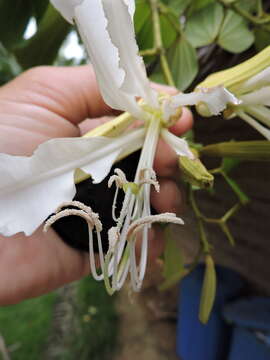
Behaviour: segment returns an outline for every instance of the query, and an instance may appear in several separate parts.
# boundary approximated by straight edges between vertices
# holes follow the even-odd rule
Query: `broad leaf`
[[[191,7],[190,5],[189,11],[189,15],[201,9],[202,9],[210,4],[215,2],[215,0],[192,0]]]
[[[168,58],[173,77],[174,80],[178,89],[185,90],[192,82],[195,78],[198,72],[198,66],[197,55],[195,50],[191,44],[183,37],[172,46],[168,52]]]
[[[8,50],[23,40],[23,35],[25,31],[31,16],[33,12],[32,4],[32,0],[14,0],[10,1],[6,0],[0,0],[0,43],[1,41]]]
[[[270,45],[270,27],[268,24],[267,29],[268,30],[260,28],[262,27],[255,28],[254,32],[255,38],[255,45],[256,49],[258,52],[262,50],[268,46],[269,45]]]
[[[32,0],[32,3],[34,14],[38,22],[39,22],[45,13],[47,8],[49,4],[49,0]]]
[[[149,2],[146,0],[137,0],[136,3],[136,9],[134,17],[134,21],[135,31],[137,35],[141,30],[144,25],[151,17],[151,11]]]
[[[218,44],[223,48],[228,51],[234,53],[241,53],[247,49],[253,44],[254,40],[254,35],[249,29],[245,20],[239,15],[234,12],[235,11],[228,10],[221,28],[218,40]]]
[[[192,0],[167,0],[166,2],[171,9],[179,16],[181,15],[192,2]]]
[[[149,49],[154,48],[154,43],[153,24],[151,15],[150,13],[140,28],[140,23],[137,25],[140,29],[137,34],[137,40],[140,51],[141,50]],[[174,27],[168,19],[164,15],[160,15],[160,22],[161,32],[163,44],[165,48],[169,48],[175,40],[177,35],[176,31]],[[171,13],[170,16],[174,16]]]
[[[188,19],[185,34],[190,43],[195,47],[199,47],[204,46],[210,44],[215,41],[220,29],[224,15],[223,8],[220,4],[216,3],[210,5],[195,13]]]
[[[38,30],[35,35],[28,40],[24,42],[21,46],[15,49],[15,54],[21,66],[25,69],[35,66],[42,65],[49,65],[53,63],[57,56],[60,48],[62,44],[70,30],[70,26],[62,17],[52,6],[49,6],[39,25]]]
[[[258,0],[237,0],[236,3],[237,6],[244,10],[249,11],[247,12],[252,12],[256,11],[257,7]]]
[[[0,41],[0,72],[1,76],[0,81],[0,85],[2,85],[16,76],[21,72],[21,67],[20,67],[12,53],[8,52],[5,48]]]

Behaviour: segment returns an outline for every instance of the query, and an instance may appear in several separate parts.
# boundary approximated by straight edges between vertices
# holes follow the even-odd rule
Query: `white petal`
[[[113,163],[122,152],[126,152],[130,145],[134,147],[134,143],[142,143],[144,130],[137,130],[116,139],[102,138],[73,138],[53,139],[39,146],[31,157],[23,157],[0,154],[0,233],[6,236],[10,236],[18,232],[24,232],[29,235],[47,218],[60,203],[72,200],[75,194],[74,177],[74,169],[79,168],[89,171],[95,182],[102,181],[109,171]]]
[[[135,0],[123,0],[124,2],[128,7],[129,13],[132,20],[133,22],[133,18],[135,13]]]
[[[123,91],[133,95],[142,97],[148,104],[154,107],[158,106],[156,92],[151,89],[149,81],[147,78],[145,67],[142,59],[138,54],[139,50],[135,38],[134,26],[130,12],[130,8],[132,13],[134,4],[132,5],[133,2],[129,2],[122,0],[113,1],[109,0],[102,0],[105,14],[108,21],[108,31],[112,41],[119,51],[120,61],[120,66],[125,72],[125,78],[122,87]]]
[[[260,89],[247,94],[240,97],[240,100],[242,100],[244,106],[245,105],[263,105],[270,106],[270,86],[266,87],[263,87]]]
[[[227,103],[228,104],[240,105],[240,101],[231,93],[227,89],[222,86],[219,86],[211,88],[198,88],[198,91],[186,94],[179,94],[172,97],[172,101],[175,106],[197,105],[200,103],[204,103],[207,105],[209,110],[212,115],[217,115],[227,107]]]
[[[179,156],[185,156],[191,159],[194,159],[194,155],[190,149],[188,144],[185,139],[180,138],[176,136],[170,132],[166,129],[163,128],[161,131],[161,135],[165,142],[167,142],[174,150]]]
[[[74,15],[74,10],[77,5],[81,4],[84,0],[50,0],[50,1],[52,4],[62,15],[68,22],[73,23]]]
[[[252,77],[244,83],[243,83],[241,87],[241,91],[243,90],[246,91],[244,92],[253,90],[257,88],[257,89],[264,86],[270,85],[270,67],[267,67],[267,68]]]
[[[109,174],[112,164],[114,163],[118,156],[116,158],[115,156],[115,152],[112,152],[102,158],[102,161],[99,159],[85,166],[81,167],[82,170],[87,173],[90,174],[93,179],[93,183],[99,183]],[[120,150],[118,154],[119,155],[120,155]]]
[[[84,0],[82,4],[75,9],[75,20],[89,55],[91,62],[94,67],[101,92],[106,103],[113,108],[121,110],[125,110],[137,117],[141,116],[141,111],[135,100],[135,96],[120,90],[125,80],[126,75],[124,69],[121,68],[119,52],[116,46],[112,42],[108,29],[108,22],[104,12],[103,5],[101,0]]]

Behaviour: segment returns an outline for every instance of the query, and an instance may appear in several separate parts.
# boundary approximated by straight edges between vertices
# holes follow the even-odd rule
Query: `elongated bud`
[[[206,146],[201,149],[199,154],[214,157],[227,157],[236,158],[241,160],[260,161],[270,161],[270,142],[262,140],[263,141],[243,141],[239,142],[233,141],[214,144]]]
[[[191,159],[187,157],[179,157],[178,164],[183,176],[184,180],[195,186],[202,188],[209,188],[213,186],[214,176],[208,172],[208,171],[202,163],[199,158]],[[195,151],[193,151],[195,155]]]
[[[218,72],[213,74],[209,76],[201,83],[197,87],[209,88],[217,86],[222,85],[230,91],[235,94],[237,94],[238,90],[241,89],[243,83],[249,79],[262,71],[266,68],[270,66],[270,46],[268,46],[258,54],[246,61],[236,66],[223,71]]]
[[[269,71],[270,63],[270,45],[268,47],[250,59],[236,66],[226,70],[212,74],[196,87],[196,91],[202,88],[210,89],[218,86],[222,86],[232,94],[238,97],[260,84],[263,86],[265,82],[267,85],[270,80],[266,81],[269,77],[270,69]],[[225,111],[225,117],[228,118],[234,113],[235,106],[241,105],[242,101],[236,98],[238,101],[233,101],[229,102]],[[196,107],[197,112],[202,116],[207,117],[211,116],[211,112],[206,104],[200,102]]]
[[[215,299],[216,291],[216,274],[214,262],[211,256],[210,255],[206,255],[205,264],[206,267],[204,277],[202,290],[200,303],[199,314],[199,318],[202,323],[205,324],[208,322],[214,303]]]

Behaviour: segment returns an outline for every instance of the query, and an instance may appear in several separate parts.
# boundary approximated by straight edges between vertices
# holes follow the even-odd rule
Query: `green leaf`
[[[49,4],[49,0],[32,0],[32,4],[34,12],[34,14],[38,22],[40,21],[43,15],[44,15]]]
[[[154,47],[154,42],[153,27],[152,18],[150,15],[144,23],[137,35],[137,40],[139,47],[140,50],[149,49]],[[160,25],[163,44],[164,48],[166,48],[170,47],[175,40],[177,35],[175,28],[173,26],[169,20],[164,15],[160,15]]]
[[[241,53],[247,49],[253,44],[254,40],[254,35],[249,29],[246,22],[242,17],[231,10],[228,10],[225,17],[218,39],[218,43],[221,47],[230,52],[235,53]]]
[[[216,275],[215,266],[212,257],[209,255],[207,255],[205,260],[206,264],[204,265],[206,265],[201,296],[199,312],[199,318],[202,323],[205,324],[208,322],[214,303],[215,299],[216,289]]]
[[[143,26],[138,25],[140,29],[136,34],[136,37],[139,48],[141,50],[149,49],[154,47],[154,44],[153,27],[151,15],[149,15],[146,20],[142,25]]]
[[[31,16],[33,12],[32,4],[31,0],[14,0],[10,1],[6,0],[0,0],[0,40],[7,49],[9,49],[23,40],[23,35],[25,31]]]
[[[171,71],[172,71],[173,78],[178,89],[182,90],[182,91],[186,89],[192,82],[195,78],[198,72],[198,63],[196,51],[188,41],[183,37],[178,41],[169,49],[168,54],[168,59]]]
[[[19,74],[22,70],[16,60],[12,53],[9,53],[0,42],[0,75],[1,73],[0,81],[0,85],[2,85],[10,80]]]
[[[270,45],[270,27],[268,24],[267,28],[269,28],[266,30],[260,27],[258,27],[254,29],[255,41],[255,46],[257,51],[259,52],[265,48],[269,45]]]
[[[24,42],[22,46],[15,49],[15,54],[17,59],[21,66],[25,69],[35,66],[47,64],[52,64],[58,55],[58,51],[70,30],[70,24],[66,22],[60,14],[50,5],[47,10],[40,23],[38,30],[34,36],[28,40]]]
[[[184,266],[183,259],[180,248],[177,243],[176,239],[174,239],[171,233],[171,229],[168,227],[166,227],[165,232],[166,244],[164,254],[164,266],[163,275],[165,279],[164,283],[160,285],[159,289],[164,290],[172,286],[179,281],[184,274],[185,270]]]
[[[150,75],[150,79],[151,81],[166,85],[167,84],[160,66],[158,66],[156,70]]]
[[[179,16],[185,11],[187,7],[191,4],[192,0],[168,0],[167,3],[170,8]]]
[[[173,43],[176,40],[177,34],[176,30],[172,24],[168,19],[166,16],[162,15],[160,17],[160,22],[162,39],[164,48],[169,48]],[[176,23],[178,21],[176,17],[175,19]],[[174,15],[170,14],[171,17],[174,17],[172,16]]]
[[[189,13],[187,14],[191,15],[194,11],[195,12],[199,10],[202,9],[210,4],[215,2],[215,0],[193,0],[191,5],[189,9]]]
[[[134,17],[134,22],[135,30],[136,34],[140,32],[145,23],[151,18],[151,10],[149,2],[145,0],[137,0],[136,3],[136,9]]]
[[[237,1],[236,2],[237,6],[244,10],[251,12],[254,12],[256,10],[257,6],[257,0],[239,0]]]
[[[210,5],[195,13],[188,19],[187,24],[185,31],[185,34],[190,43],[195,47],[199,47],[207,45],[213,43],[218,35],[222,22],[224,14],[223,8],[220,4],[216,3]]]

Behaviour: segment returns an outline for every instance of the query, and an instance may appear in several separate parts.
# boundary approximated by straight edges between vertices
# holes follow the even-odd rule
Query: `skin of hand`
[[[12,81],[0,88],[0,153],[29,156],[39,144],[52,138],[63,137],[76,137],[105,121],[107,117],[116,114],[103,101],[98,88],[93,70],[89,65],[71,68],[59,67],[38,67],[27,71]],[[31,237],[25,237],[22,233],[6,238],[0,235],[0,305],[14,304],[26,299],[44,294],[65,284],[79,279],[89,273],[89,263],[88,254],[77,251],[66,245],[52,229],[44,233],[41,226]],[[177,170],[177,158],[174,152],[163,142],[159,141],[157,154],[155,160],[155,169],[159,177],[161,188],[160,194],[152,193],[152,203],[158,212],[179,212],[183,203],[181,193],[173,180]],[[150,245],[150,261],[156,258],[160,253],[163,247],[162,235],[160,228],[155,226],[149,237]],[[192,114],[185,108],[181,118],[170,130],[177,135],[183,134],[192,127]],[[175,89],[162,87],[161,90],[174,93]]]

